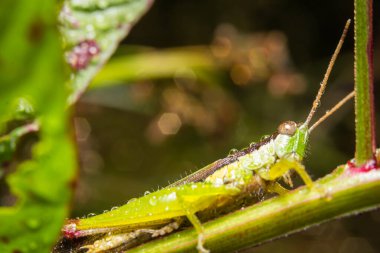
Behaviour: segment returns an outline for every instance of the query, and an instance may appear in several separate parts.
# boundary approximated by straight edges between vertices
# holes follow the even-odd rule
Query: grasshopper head
[[[292,121],[287,121],[280,124],[278,128],[278,135],[275,140],[277,143],[276,148],[276,152],[279,157],[296,154],[301,161],[305,154],[306,145],[308,140],[308,126],[305,124],[300,125]]]

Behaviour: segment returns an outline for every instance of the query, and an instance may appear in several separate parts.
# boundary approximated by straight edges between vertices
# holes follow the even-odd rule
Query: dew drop
[[[269,135],[263,135],[260,140],[261,141],[262,141],[268,138],[269,137],[271,136]]]
[[[250,148],[253,148],[256,144],[256,142],[251,142],[249,145]]]
[[[111,211],[113,211],[119,208],[119,206],[115,206],[111,208]]]
[[[222,178],[216,178],[215,181],[214,185],[216,186],[220,186],[224,184],[224,182]]]
[[[137,200],[137,198],[133,198],[127,201],[129,202],[126,203],[131,203]]]
[[[164,201],[170,202],[175,201],[177,199],[176,192],[174,192],[170,193],[170,194],[166,196],[166,200]]]
[[[155,206],[157,203],[157,197],[156,196],[152,196],[149,200],[150,205]]]
[[[109,212],[109,210],[104,210],[103,213],[105,213]]]
[[[89,213],[87,216],[87,218],[90,218],[96,216],[96,214],[94,213]]]
[[[144,196],[148,195],[152,192],[148,191],[145,191],[144,194]]]
[[[232,149],[230,150],[228,155],[230,156],[233,155],[239,151],[238,149]]]

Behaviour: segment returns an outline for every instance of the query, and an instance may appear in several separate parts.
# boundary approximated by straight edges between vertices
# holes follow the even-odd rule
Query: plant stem
[[[315,185],[311,188],[302,187],[282,196],[276,197],[211,221],[204,224],[205,232],[205,247],[214,252],[228,252],[257,245],[275,238],[282,237],[322,222],[372,209],[380,206],[380,170],[374,170],[364,173],[352,173],[342,166],[331,174],[315,182]],[[150,242],[128,251],[128,253],[147,252],[196,252],[197,235],[194,229],[188,229],[154,241]]]
[[[373,46],[372,11],[372,0],[355,0],[355,54],[355,85],[356,97],[355,102],[356,124],[356,150],[355,155],[356,165],[358,166],[373,158],[376,149],[375,136],[374,102],[373,93]]]

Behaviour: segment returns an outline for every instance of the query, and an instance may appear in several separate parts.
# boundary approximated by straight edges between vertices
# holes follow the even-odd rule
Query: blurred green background
[[[240,0],[168,1],[158,0],[132,31],[111,60],[99,74],[89,90],[78,103],[73,117],[80,159],[80,169],[73,207],[72,217],[95,213],[121,205],[131,198],[143,195],[146,190],[153,191],[228,154],[230,149],[246,147],[251,142],[260,140],[261,136],[273,133],[283,120],[303,121],[306,117],[340,35],[346,20],[353,17],[353,1],[284,1],[266,0],[258,1]],[[380,210],[329,223],[244,252],[380,252]],[[321,177],[354,156],[354,109],[351,101],[313,132],[305,162],[307,169],[314,179]],[[325,111],[353,89],[353,28],[351,28],[344,46],[335,66],[316,118],[322,115]],[[379,19],[375,14],[374,20],[375,50],[379,35]],[[380,57],[378,49],[375,53],[375,67]],[[379,71],[375,71],[375,82],[379,82]],[[380,9],[379,3],[374,1],[374,10]]]

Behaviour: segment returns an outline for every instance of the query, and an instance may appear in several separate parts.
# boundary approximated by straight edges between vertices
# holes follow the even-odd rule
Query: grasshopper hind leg
[[[120,250],[124,250],[130,247],[134,240],[138,240],[144,236],[149,236],[149,238],[154,238],[168,234],[178,229],[182,221],[183,220],[177,220],[172,222],[158,229],[138,229],[134,231],[125,233],[114,234],[110,234],[100,239],[95,241],[93,244],[82,246],[81,249],[87,249],[86,253],[115,252],[120,252]]]

